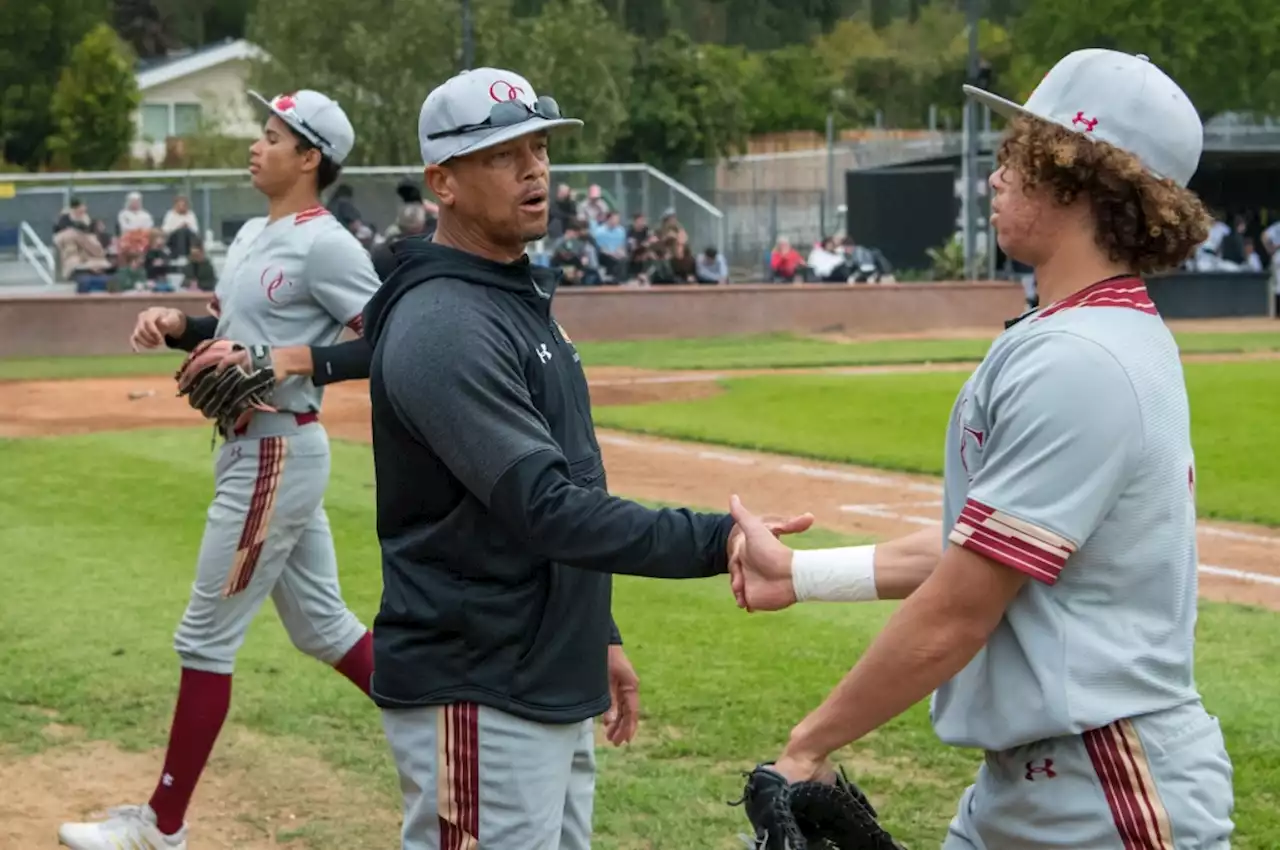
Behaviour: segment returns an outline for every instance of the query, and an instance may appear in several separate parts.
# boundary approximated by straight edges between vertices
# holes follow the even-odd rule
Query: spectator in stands
[[[777,241],[769,259],[770,277],[771,282],[802,282],[807,268],[801,255],[795,250],[787,237],[780,237]]]
[[[168,248],[166,235],[163,229],[157,228],[152,231],[150,242],[144,257],[144,268],[151,287],[157,291],[167,291],[171,289],[168,282],[168,274],[170,273],[172,256]]]
[[[383,235],[385,242],[390,243],[406,237],[422,235],[429,237],[434,231],[434,225],[428,231],[428,220],[427,211],[422,202],[405,204],[400,210],[396,222],[386,229]]]
[[[136,253],[131,253],[121,256],[121,261],[107,283],[106,290],[112,293],[121,293],[145,290],[147,286],[147,276],[145,268],[143,255]]]
[[[200,231],[197,217],[191,209],[186,196],[178,195],[175,199],[172,207],[165,213],[161,227],[167,238],[167,246],[172,256],[185,258],[189,255],[192,247],[200,242]]]
[[[577,217],[584,220],[590,224],[596,224],[604,221],[611,211],[609,204],[602,196],[601,186],[593,184],[588,187],[587,197],[578,208]]]
[[[571,188],[568,184],[562,183],[557,186],[555,198],[551,204],[548,215],[548,235],[553,241],[561,238],[577,216],[577,207]]]
[[[76,283],[78,292],[105,291],[111,265],[99,240],[92,234],[75,227],[67,227],[53,237],[53,242],[59,253],[60,278]]]
[[[183,287],[189,289],[208,292],[215,290],[217,279],[216,272],[212,263],[207,257],[202,246],[198,244],[192,247],[184,273]]]
[[[155,228],[152,216],[142,205],[142,194],[137,191],[131,191],[126,197],[125,205],[118,214],[117,221],[117,228],[119,235],[123,236],[135,231],[150,231]]]
[[[561,270],[566,285],[599,285],[598,261],[590,244],[583,234],[583,229],[579,222],[571,220],[567,225],[564,234],[555,242],[552,252],[550,262],[552,268]]]
[[[109,232],[106,222],[101,219],[93,219],[92,224],[92,233],[96,236],[105,252],[109,256],[115,253],[114,239],[113,235]]]
[[[1264,268],[1261,256],[1258,252],[1254,241],[1250,238],[1243,239],[1243,256],[1241,264],[1241,268],[1254,272],[1263,272]]]
[[[728,282],[729,272],[726,260],[717,250],[715,246],[708,246],[697,259],[696,270],[697,282],[705,284],[723,284]]]
[[[848,281],[851,271],[846,252],[836,245],[835,239],[829,236],[814,245],[806,261],[814,280],[821,282],[843,283]]]
[[[629,275],[634,278],[640,273],[642,264],[639,258],[640,252],[648,246],[652,238],[646,216],[642,213],[635,213],[632,222],[627,231],[627,244],[629,255]]]
[[[62,210],[53,230],[55,235],[68,228],[75,228],[87,233],[92,232],[93,228],[93,222],[90,216],[86,205],[79,197],[71,199],[67,207]]]
[[[656,235],[658,239],[662,240],[682,234],[685,229],[679,221],[676,215],[674,208],[668,208],[663,214],[656,229]]]
[[[646,278],[652,285],[668,285],[677,283],[676,276],[671,263],[670,247],[673,240],[658,240],[650,243],[650,256],[646,265]]]
[[[610,212],[603,221],[591,226],[591,233],[598,251],[601,266],[606,276],[613,281],[621,281],[628,277],[628,263],[630,255],[627,242],[628,237],[627,230],[621,225],[619,213]]]
[[[688,247],[688,236],[681,231],[675,237],[665,240],[664,248],[670,265],[673,283],[684,284],[696,282],[697,263],[696,259]]]
[[[335,188],[326,208],[343,227],[354,234],[358,234],[361,225],[367,224],[363,219],[354,201],[354,191],[349,184],[342,183]]]

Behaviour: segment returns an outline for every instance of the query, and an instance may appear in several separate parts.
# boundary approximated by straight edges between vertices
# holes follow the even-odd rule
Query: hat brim
[[[962,87],[965,94],[969,97],[988,106],[992,111],[1005,117],[1017,117],[1024,116],[1034,118],[1042,118],[1021,105],[983,89],[965,83]]]
[[[517,124],[501,127],[483,134],[477,134],[475,141],[451,153],[446,158],[439,160],[436,164],[491,148],[511,140],[536,133],[560,129],[580,128],[584,123],[578,119],[563,118],[557,119],[547,119],[539,117],[533,117]]]
[[[256,91],[250,90],[247,93],[269,112],[287,125],[294,131],[321,150],[323,154],[341,165],[341,161],[331,147],[315,137],[314,133],[286,114],[276,109],[271,102]]]

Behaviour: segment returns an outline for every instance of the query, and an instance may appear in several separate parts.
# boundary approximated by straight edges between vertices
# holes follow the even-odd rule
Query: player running
[[[234,659],[252,619],[270,595],[295,646],[336,669],[368,696],[372,672],[372,635],[346,606],[340,593],[336,556],[323,501],[330,468],[328,437],[317,419],[325,383],[368,376],[369,348],[362,338],[337,343],[345,327],[360,332],[362,308],[380,285],[367,252],[320,204],[319,194],[335,180],[354,143],[354,129],[337,103],[319,92],[304,90],[267,101],[254,93],[270,112],[260,139],[249,150],[253,185],[268,198],[268,215],[245,222],[230,247],[213,302],[215,317],[192,317],[169,308],[151,308],[140,314],[131,340],[135,348],[169,347],[187,350],[212,337],[276,346],[269,352],[279,381],[271,402],[277,412],[255,413],[243,430],[228,433],[215,461],[215,495],[208,514],[190,601],[174,641],[183,669],[163,772],[148,804],[113,809],[104,822],[62,824],[59,842],[77,850],[116,850],[123,847],[186,848],[185,812],[228,712]]]
[[[1206,237],[1209,217],[1186,185],[1197,168],[1204,134],[1197,111],[1180,88],[1145,57],[1094,49],[1073,52],[1055,65],[1023,107],[968,86],[965,92],[1013,119],[991,178],[993,221],[1003,251],[1034,269],[1044,307],[1010,324],[961,391],[950,417],[945,452],[944,538],[931,530],[881,547],[791,553],[733,500],[735,518],[747,530],[744,572],[734,578],[743,607],[774,609],[805,599],[905,599],[873,644],[821,707],[796,726],[775,768],[791,781],[830,777],[829,754],[873,731],[934,691],[930,715],[938,736],[949,745],[984,749],[985,759],[951,823],[943,850],[1082,848],[1227,848],[1233,829],[1233,772],[1218,721],[1204,709],[1193,676],[1197,591],[1195,475],[1187,395],[1177,347],[1140,275],[1180,265]]]

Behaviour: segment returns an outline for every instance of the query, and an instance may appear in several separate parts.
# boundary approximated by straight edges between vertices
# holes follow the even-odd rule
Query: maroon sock
[[[373,671],[373,654],[372,633],[367,631],[339,662],[334,665],[335,669],[358,687],[366,696],[370,696],[371,682]]]
[[[171,836],[182,829],[187,809],[201,774],[209,758],[229,710],[232,676],[183,668],[178,696],[162,776],[150,801],[160,832]]]

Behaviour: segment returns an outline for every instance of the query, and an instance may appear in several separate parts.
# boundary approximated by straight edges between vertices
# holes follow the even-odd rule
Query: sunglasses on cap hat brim
[[[494,104],[488,117],[482,121],[428,134],[426,138],[430,140],[462,135],[489,129],[513,126],[535,118],[542,118],[548,120],[559,120],[563,118],[557,102],[551,96],[539,96],[532,107],[520,100],[505,100]]]
[[[333,143],[313,127],[304,119],[298,115],[288,95],[280,95],[269,101],[257,92],[251,90],[249,94],[263,105],[271,112],[304,137],[308,141],[316,146],[327,156],[332,156],[335,149]]]

